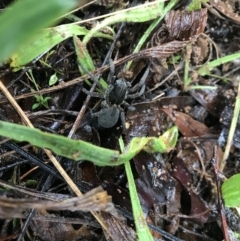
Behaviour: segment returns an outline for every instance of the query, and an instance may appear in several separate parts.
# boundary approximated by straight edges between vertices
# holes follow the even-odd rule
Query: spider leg
[[[82,90],[84,93],[93,97],[102,98],[104,98],[104,95],[100,93],[96,92],[91,92],[87,90],[84,88],[82,88]]]
[[[100,111],[93,113],[91,110],[91,117],[98,117],[100,115],[101,111],[100,109]]]
[[[121,111],[120,116],[121,122],[122,124],[123,134],[127,133],[127,131],[125,123],[126,119],[125,120],[125,115],[124,111]]]
[[[103,100],[101,103],[101,107],[104,108],[109,108],[109,106],[106,100]]]
[[[146,79],[149,73],[150,68],[150,64],[148,64],[147,68],[144,73],[142,77],[139,82],[140,83],[138,83],[129,90],[130,93],[133,92],[137,91],[137,89],[144,85]]]
[[[107,80],[108,85],[109,83],[113,84],[113,80],[115,69],[115,67],[112,59],[109,59],[109,65],[110,69],[109,74]]]
[[[135,110],[135,107],[131,105],[125,101],[124,101],[120,104],[123,105],[128,109],[131,110]],[[123,112],[122,108],[121,109]]]
[[[145,88],[147,86],[143,85],[142,84],[141,90],[138,92],[134,94],[130,94],[130,96],[128,93],[127,98],[129,99],[133,99],[138,97],[144,94]]]
[[[128,108],[130,105],[130,104],[125,101],[124,101],[120,104],[123,105]]]

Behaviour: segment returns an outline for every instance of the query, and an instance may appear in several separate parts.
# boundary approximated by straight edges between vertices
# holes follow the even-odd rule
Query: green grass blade
[[[93,37],[95,32],[107,26],[114,25],[112,24],[123,22],[145,22],[156,18],[160,16],[161,16],[162,4],[163,0],[155,0],[157,1],[153,2],[139,6],[122,11],[116,12],[116,14],[115,15],[105,19],[101,23],[97,24],[94,28],[90,30],[88,34],[84,37],[83,42],[86,45],[91,38]]]
[[[125,169],[128,181],[129,187],[130,195],[132,206],[134,219],[136,227],[137,234],[139,239],[139,241],[144,241],[149,240],[147,241],[152,241],[154,240],[150,232],[143,214],[142,210],[138,196],[134,180],[133,175],[131,169],[130,162],[126,162],[125,165]]]
[[[80,67],[83,67],[89,71],[91,72],[95,70],[95,67],[91,58],[86,47],[87,46],[83,44],[77,36],[73,36],[74,45],[75,47],[75,51],[77,56],[77,60],[80,65],[79,68],[79,70],[81,74],[82,75],[86,74],[84,70]],[[101,77],[99,81],[104,88],[107,88],[107,84]],[[89,85],[91,85],[89,81],[87,79],[86,82]]]
[[[220,165],[219,170],[222,172],[226,166],[230,151],[232,146],[232,142],[234,138],[238,124],[240,109],[240,82],[238,78],[237,77],[238,83],[238,90],[235,104],[233,114],[229,131],[228,136],[227,142],[225,148],[225,150],[221,161],[219,165]]]
[[[33,145],[42,148],[50,149],[55,153],[62,156],[76,160],[88,160],[93,162],[97,165],[103,166],[108,165],[117,165],[119,158],[119,152],[99,147],[83,141],[79,140],[74,140],[58,135],[50,134],[39,130],[34,128],[30,128],[25,126],[0,121],[0,135],[6,137],[11,138],[17,141],[27,141]]]
[[[90,31],[85,28],[77,25],[69,24],[61,25],[55,27],[44,29],[40,31],[32,37],[30,41],[28,41],[22,45],[20,49],[13,54],[10,59],[10,66],[16,71],[23,66],[30,62],[38,56],[47,52],[56,45],[70,37],[74,35],[85,35]],[[96,32],[96,37],[101,37],[105,38],[112,39],[112,37],[108,35],[102,33]]]
[[[204,65],[197,71],[199,75],[204,76],[209,74],[212,69],[213,71],[213,68],[226,63],[234,60],[238,58],[240,58],[240,53],[237,53],[229,55],[223,57],[207,63],[207,64]]]
[[[130,164],[131,163],[127,162],[125,164],[125,169],[128,181],[130,196],[133,213],[136,229],[139,240],[140,241],[144,241],[146,240],[153,241],[153,238],[150,232],[144,217],[140,203],[137,192],[135,183]],[[122,138],[120,138],[119,141],[120,146],[122,153],[124,150],[124,144]]]
[[[40,30],[56,22],[56,19],[76,6],[78,2],[77,0],[43,0],[39,1],[33,0],[24,0],[22,1],[16,1],[5,11],[0,15],[0,44],[1,48],[0,55],[0,62],[4,61],[16,51],[21,45],[35,34]]]
[[[26,141],[37,147],[49,149],[55,153],[62,156],[78,161],[79,160],[87,160],[91,161],[97,165],[102,166],[115,166],[123,164],[130,160],[137,154],[142,150],[152,153],[157,152],[164,152],[169,151],[174,148],[176,143],[178,132],[176,127],[173,127],[167,131],[161,136],[158,138],[151,137],[145,138],[133,138],[127,149],[124,153],[120,155],[118,151],[111,150],[104,148],[99,147],[89,143],[79,140],[74,140],[58,135],[46,133],[41,131],[37,129],[11,123],[0,121],[0,135],[6,137],[13,139],[17,141]]]

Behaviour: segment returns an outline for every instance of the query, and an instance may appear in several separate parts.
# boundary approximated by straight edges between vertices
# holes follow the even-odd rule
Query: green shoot
[[[231,146],[232,141],[234,136],[238,121],[239,117],[240,109],[240,82],[238,79],[238,91],[235,104],[233,115],[229,132],[228,137],[228,138],[224,153],[222,160],[220,164],[220,171],[223,171],[224,168],[230,152]]]
[[[178,54],[176,55],[171,56],[171,57],[168,61],[169,64],[171,64],[175,65],[179,63],[181,58],[182,57]]]
[[[81,66],[85,68],[86,69],[91,72],[91,71],[95,70],[95,68],[92,60],[85,45],[83,44],[77,36],[73,36],[74,46],[75,44],[75,49],[77,56],[77,60],[80,65],[79,68],[80,73],[83,75],[85,74],[85,72],[81,67]],[[101,77],[99,81],[100,82],[103,87],[103,88],[107,88],[107,84]],[[85,82],[90,86],[91,86],[91,83],[88,81]]]
[[[192,0],[192,1],[188,7],[188,11],[193,11],[201,9],[201,5],[202,3],[206,3],[210,0]]]
[[[216,67],[223,64],[230,62],[238,58],[240,58],[240,53],[233,53],[235,54],[228,55],[223,57],[207,63],[207,64],[204,65],[197,71],[199,75],[204,76],[209,74],[211,70]]]
[[[137,234],[139,239],[139,241],[144,241],[146,240],[153,241],[153,238],[150,232],[144,217],[138,196],[136,188],[134,179],[129,161],[125,163],[125,169],[128,181],[129,188],[131,201],[134,219],[136,227]],[[122,152],[125,150],[124,145],[122,138],[119,139],[120,148]]]
[[[43,106],[47,109],[49,108],[48,103],[48,101],[52,98],[50,97],[44,97],[41,95],[37,95],[33,96],[36,98],[36,103],[33,104],[32,108],[33,110],[39,107]]]
[[[35,95],[36,103],[33,104],[32,108],[33,110],[39,107],[43,106],[47,109],[49,108],[48,105],[48,101],[52,98],[50,97],[44,97],[41,95]],[[39,88],[36,82],[31,69],[29,70],[28,71],[27,75],[30,80],[34,85],[36,90],[39,90]]]
[[[185,65],[184,66],[184,88],[183,88],[185,91],[188,90],[189,86],[191,82],[191,78],[189,76],[189,66],[191,51],[191,44],[188,44],[186,47]]]

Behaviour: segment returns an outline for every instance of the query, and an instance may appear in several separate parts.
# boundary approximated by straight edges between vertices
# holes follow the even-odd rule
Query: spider
[[[142,96],[145,90],[145,81],[149,73],[150,63],[148,66],[140,81],[135,86],[131,87],[131,84],[122,78],[115,80],[114,74],[115,68],[112,60],[110,58],[109,63],[110,67],[110,71],[107,80],[108,86],[106,90],[99,82],[96,77],[89,72],[87,72],[91,78],[96,84],[102,92],[90,92],[84,88],[81,90],[85,93],[94,97],[104,99],[101,103],[102,109],[98,112],[92,114],[92,117],[98,117],[98,123],[101,127],[106,128],[110,128],[114,126],[117,122],[120,116],[124,131],[126,130],[125,125],[125,115],[124,110],[122,106],[126,107],[131,110],[134,110],[134,107],[130,105],[125,101],[128,99],[133,99]]]

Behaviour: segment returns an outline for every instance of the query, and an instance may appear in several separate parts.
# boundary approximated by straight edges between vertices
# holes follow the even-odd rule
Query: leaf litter
[[[202,33],[208,33],[220,53],[226,51],[228,43],[239,37],[238,25],[223,31],[222,26],[227,22],[230,27],[232,21],[238,23],[239,14],[237,5],[229,1],[229,6],[225,8],[226,2],[220,1],[209,1],[205,6],[214,7],[225,20],[210,12],[205,8],[191,12],[182,9],[188,4],[179,2],[181,8],[170,11],[158,27],[152,32],[152,36],[144,48],[139,53],[133,53],[134,45],[148,27],[148,23],[127,23],[114,48],[112,56],[116,69],[116,79],[124,72],[123,64],[134,59],[134,66],[142,65],[140,69],[132,68],[132,77],[125,81],[136,83],[140,80],[148,63],[151,62],[150,75],[146,78],[144,97],[135,98],[130,104],[135,108],[126,112],[127,132],[125,136],[126,144],[134,137],[157,137],[175,125],[179,128],[180,136],[176,148],[169,153],[150,154],[141,152],[133,158],[132,165],[136,184],[144,214],[153,230],[152,235],[161,240],[223,240],[223,235],[217,199],[216,182],[211,163],[214,156],[214,147],[218,146],[217,157],[220,161],[224,149],[231,120],[236,93],[234,82],[224,82],[218,77],[234,78],[238,76],[237,63],[224,64],[214,68],[213,74],[204,77],[197,74],[198,67],[209,61],[214,60],[218,54]],[[69,158],[58,157],[60,162],[84,192],[89,191],[100,185],[107,191],[112,210],[118,213],[117,217],[111,215],[112,211],[102,214],[109,226],[109,233],[103,232],[90,215],[77,211],[78,212],[61,211],[61,204],[56,205],[56,201],[40,201],[20,191],[11,193],[4,188],[0,197],[1,222],[1,238],[14,236],[22,231],[20,220],[13,224],[14,215],[21,214],[24,221],[27,216],[30,208],[37,208],[35,218],[41,216],[40,220],[33,219],[29,225],[29,233],[25,236],[26,240],[32,240],[35,235],[41,240],[138,240],[132,222],[132,211],[125,172],[123,166],[109,167],[100,167],[88,162],[79,162],[77,168]],[[45,131],[67,135],[74,119],[70,111],[78,112],[84,103],[86,96],[80,91],[88,86],[82,81],[72,82],[72,87],[66,88],[68,81],[78,79],[79,73],[72,40],[67,39],[54,48],[53,52],[37,61],[29,64],[40,90],[47,89],[53,114],[49,116],[43,113],[36,117],[32,117],[33,125]],[[2,144],[1,149],[1,180],[12,182],[11,190],[19,185],[25,186],[24,190],[31,191],[26,181],[33,179],[39,183],[36,189],[40,190],[45,189],[49,192],[38,191],[46,197],[55,194],[68,194],[70,200],[79,200],[74,198],[64,182],[45,169],[48,164],[36,170],[32,170],[32,162],[16,165],[12,168],[7,166],[22,158],[17,152],[8,153],[10,149]],[[121,122],[109,129],[102,128],[91,116],[91,112],[102,108],[93,97],[88,106],[88,110],[73,138],[84,140],[114,150],[118,150],[118,138],[122,133]],[[10,72],[3,77],[5,85],[10,86],[10,90],[16,98],[22,98],[20,104],[23,110],[31,112],[34,98],[30,91],[34,86],[24,71]],[[107,78],[109,67],[101,67],[102,61],[109,49],[110,43],[100,38],[93,38],[90,43],[97,75],[102,71],[103,78]],[[189,61],[192,78],[191,87],[203,85],[214,87],[216,89],[195,89],[183,90],[184,70],[181,66],[177,73],[160,85],[162,81],[174,71],[177,65],[187,61],[186,45],[192,45]],[[229,160],[223,174],[227,177],[239,172],[239,126],[237,125]],[[91,6],[77,13],[87,19],[89,15],[96,16],[117,7],[125,7],[122,2],[103,3]],[[1,120],[18,123],[21,121],[12,108],[3,103],[0,112]],[[231,209],[227,209],[226,214],[229,229],[239,232],[239,216]],[[49,217],[55,219],[60,217],[67,220],[71,218],[75,224],[47,221]],[[59,77],[55,87],[49,87],[47,82],[54,73]],[[44,161],[44,155],[39,151],[32,151],[29,147],[26,151]],[[64,209],[75,211],[76,202],[73,207],[65,205],[69,201],[63,201]],[[88,201],[83,211],[93,210],[93,203]],[[24,180],[20,180],[19,176],[31,170]],[[110,211],[101,206],[94,210]],[[83,219],[76,226],[74,219]],[[95,192],[91,197],[100,201]],[[129,220],[123,222],[119,216]],[[44,172],[48,173],[48,178],[44,177]],[[46,212],[52,207],[55,211]],[[155,84],[159,86],[151,91]],[[43,105],[39,110],[45,110]],[[86,23],[84,29],[89,27]],[[120,28],[116,23],[116,29]],[[104,37],[104,33],[98,35]],[[238,47],[233,51],[239,51]],[[116,205],[117,210],[112,206]]]

